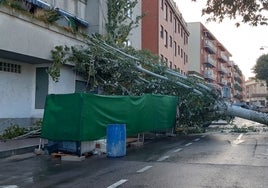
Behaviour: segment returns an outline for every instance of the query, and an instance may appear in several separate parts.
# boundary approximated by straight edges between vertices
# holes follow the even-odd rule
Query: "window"
[[[175,17],[174,18],[174,31],[176,34],[177,30],[177,21]]]
[[[181,36],[183,39],[183,27],[181,27]]]
[[[164,57],[161,53],[160,58],[161,56],[161,61],[164,61]]]
[[[124,42],[124,45],[128,47],[132,45],[132,42],[129,40],[128,40]]]
[[[178,45],[178,55],[180,55],[180,49],[181,51],[180,46],[180,45]]]
[[[48,93],[48,89],[49,79],[47,71],[48,67],[38,67],[36,68],[35,83],[35,109],[44,109],[46,97]]]
[[[166,63],[168,62],[168,59],[166,57],[164,58]]]
[[[164,38],[164,29],[162,25],[161,24],[160,33],[161,38]]]
[[[164,0],[161,0],[161,8],[163,11],[164,5],[163,7],[164,3]]]
[[[78,93],[90,93],[90,89],[89,85],[86,81],[76,80],[75,83],[75,92]]]
[[[175,71],[177,68],[177,66],[175,64],[174,67]]]
[[[183,49],[181,47],[181,58],[183,58]]]
[[[167,22],[168,18],[168,7],[166,3],[165,4],[165,19]]]
[[[133,14],[132,10],[129,8],[130,4],[127,8],[126,13],[127,13],[127,17],[131,19]]]
[[[170,47],[172,47],[172,45],[173,41],[171,36],[169,37],[170,43]]]
[[[184,64],[186,64],[186,56],[185,51],[183,55],[184,60]]]
[[[170,12],[170,22],[172,22],[173,15],[171,9]]]
[[[0,71],[8,72],[17,73],[21,73],[21,65],[9,63],[4,62],[0,62]]]
[[[169,68],[172,69],[172,62],[170,60]]]
[[[180,29],[181,31],[179,20],[178,22],[178,32],[180,35]]]
[[[165,31],[165,47],[168,47],[168,34],[166,30]]]
[[[177,56],[177,45],[175,40],[174,43],[174,55]]]
[[[188,63],[188,55],[186,53],[186,63]]]

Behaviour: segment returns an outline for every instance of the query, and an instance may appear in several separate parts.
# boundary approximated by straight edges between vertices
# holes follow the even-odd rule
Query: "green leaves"
[[[256,74],[255,76],[256,78],[261,80],[265,80],[268,86],[268,54],[266,54],[261,56],[260,56],[257,61],[254,67],[253,68],[254,73]]]
[[[267,25],[267,18],[264,13],[263,10],[267,10],[267,1],[265,0],[258,0],[256,1],[250,0],[208,0],[207,1],[206,7],[202,10],[202,14],[205,15],[209,15],[208,21],[217,21],[222,22],[224,18],[236,19],[241,20],[236,23],[236,26],[240,26],[240,23],[248,23],[253,26],[262,25]]]
[[[180,74],[174,70],[169,70],[164,62],[161,62],[158,56],[153,54],[147,50],[137,50],[124,44],[131,30],[138,25],[138,23],[142,16],[138,16],[133,19],[129,17],[132,10],[138,1],[112,0],[108,0],[108,22],[106,26],[107,31],[107,35],[101,35],[85,36],[85,45],[68,47],[58,46],[52,51],[53,64],[49,69],[49,73],[54,81],[58,81],[60,74],[60,66],[66,63],[72,63],[77,74],[81,75],[88,83],[90,89],[101,88],[102,94],[117,95],[141,95],[145,93],[149,93],[165,95],[172,95],[180,97],[178,106],[180,115],[178,119],[179,124],[185,126],[197,126],[207,124],[213,120],[217,119],[221,116],[215,109],[216,104],[221,102],[219,95],[215,90],[201,81],[193,78],[188,78]]]

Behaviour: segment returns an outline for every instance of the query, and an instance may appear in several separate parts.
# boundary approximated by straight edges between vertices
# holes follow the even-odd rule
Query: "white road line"
[[[203,138],[207,136],[205,135],[200,136]]]
[[[156,161],[160,162],[163,161],[168,158],[170,157],[168,156],[164,156],[160,158]]]
[[[244,142],[244,140],[241,140],[241,139],[243,135],[243,133],[242,133],[231,143],[237,145],[238,145]]]
[[[242,132],[237,138],[236,140],[240,140],[242,138],[243,134]]]
[[[187,147],[191,145],[193,144],[191,142],[184,145]]]
[[[179,148],[173,151],[174,153],[178,152],[182,150],[182,148]]]
[[[1,188],[20,188],[16,185],[3,185],[1,186],[0,187]]]
[[[137,171],[137,173],[141,173],[146,171],[151,168],[153,167],[151,166],[145,166],[145,167]]]
[[[126,179],[122,179],[117,182],[107,187],[108,188],[115,188],[123,184],[129,180]]]
[[[200,138],[196,138],[194,141],[196,142],[200,140]]]

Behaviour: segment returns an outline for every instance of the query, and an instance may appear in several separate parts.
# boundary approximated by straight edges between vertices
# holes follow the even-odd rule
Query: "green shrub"
[[[6,128],[4,131],[5,132],[1,135],[1,139],[5,140],[7,139],[11,139],[24,134],[26,133],[26,128],[19,127],[17,124],[15,124],[11,125],[12,126]]]

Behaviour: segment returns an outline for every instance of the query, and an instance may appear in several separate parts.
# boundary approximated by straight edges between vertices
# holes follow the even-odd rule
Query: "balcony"
[[[228,58],[224,53],[222,50],[218,55],[218,58],[221,62],[226,63],[228,62]]]
[[[211,54],[215,54],[217,50],[216,46],[215,46],[211,40],[205,39],[204,42],[204,46],[205,50]]]
[[[227,66],[229,67],[233,67],[234,66],[234,62],[229,60],[228,62],[227,60]]]
[[[207,69],[209,70],[205,70],[204,73],[204,78],[207,79],[212,80],[210,81],[215,81],[216,79],[216,75],[215,75],[213,70],[211,69]]]
[[[214,58],[212,57],[214,56],[208,55],[206,56],[204,56],[204,64],[205,64],[209,67],[216,67],[216,62]]]
[[[227,74],[228,71],[227,71],[226,67],[221,64],[220,65],[218,69],[218,72],[222,74]]]
[[[10,32],[10,37],[0,37],[0,53],[1,57],[18,61],[35,64],[44,63],[50,63],[51,57],[51,51],[54,46],[67,44],[70,46],[75,45],[79,45],[83,44],[83,38],[79,35],[74,35],[73,33],[66,30],[53,24],[49,24],[37,19],[26,12],[22,12],[15,10],[9,8],[5,6],[0,6],[1,28],[0,32],[0,36],[5,36]]]
[[[240,75],[236,72],[234,72],[234,77],[236,78],[240,78]]]
[[[227,86],[229,86],[231,88],[235,87],[234,86],[232,82],[227,82]]]
[[[219,85],[226,86],[227,84],[227,80],[223,78],[220,78],[218,82]]]

